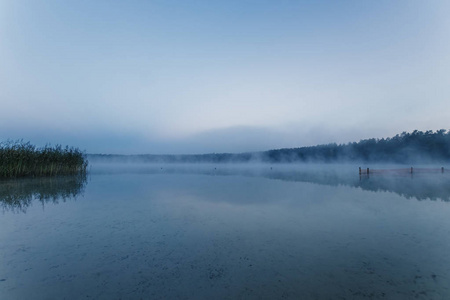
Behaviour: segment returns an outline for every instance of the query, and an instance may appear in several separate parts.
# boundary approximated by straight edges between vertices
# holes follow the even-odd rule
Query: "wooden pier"
[[[374,174],[404,174],[411,173],[409,174],[418,173],[444,173],[444,167],[438,168],[417,168],[409,167],[411,168],[390,169],[377,169],[363,168],[359,167],[359,173],[360,175],[367,174],[365,175]]]

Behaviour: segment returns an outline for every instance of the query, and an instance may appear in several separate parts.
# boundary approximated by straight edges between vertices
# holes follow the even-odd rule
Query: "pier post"
[[[412,166],[410,172],[412,175],[413,171],[413,167]]]
[[[441,173],[444,173],[444,167],[441,167]]]
[[[367,173],[369,176],[369,168],[367,168]]]
[[[361,167],[359,167],[359,175],[361,175]]]

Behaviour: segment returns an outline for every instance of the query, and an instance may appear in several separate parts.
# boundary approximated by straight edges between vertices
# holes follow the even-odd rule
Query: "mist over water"
[[[26,210],[4,209],[0,219],[0,297],[8,299],[86,298],[107,299],[125,298],[186,299],[220,298],[279,299],[431,299],[447,299],[450,295],[447,283],[450,276],[450,244],[447,237],[450,231],[449,177],[446,173],[360,177],[356,165],[272,165],[268,164],[236,165],[119,164],[109,165],[93,164],[86,182],[68,184],[64,181],[39,184],[21,183],[16,194],[10,189],[8,194],[28,198]],[[39,193],[46,196],[49,186],[53,186],[52,200],[40,206]],[[2,207],[15,207],[2,196]],[[3,181],[0,187],[1,195],[7,195]],[[73,195],[64,201],[59,201],[67,194]]]
[[[366,174],[366,168],[362,167],[363,173],[359,174],[359,166],[352,164],[306,164],[302,163],[296,164],[271,164],[257,163],[235,164],[178,164],[126,163],[93,163],[92,174],[136,173],[141,174],[193,174],[213,176],[232,176],[261,177],[276,180],[295,182],[301,182],[333,186],[341,185],[359,188],[370,191],[386,191],[396,193],[407,198],[450,201],[450,169],[442,167],[442,165],[417,165],[410,174],[410,168],[405,165],[391,164],[372,164],[371,169],[374,173]]]
[[[445,0],[425,1],[26,1],[0,0],[0,295],[2,299],[426,299],[450,299],[450,133],[447,129],[450,109],[449,59],[450,47],[450,2]],[[38,177],[78,173],[83,176]]]

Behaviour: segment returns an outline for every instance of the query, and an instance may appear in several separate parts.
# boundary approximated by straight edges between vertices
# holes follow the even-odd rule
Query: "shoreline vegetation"
[[[249,162],[274,163],[354,163],[358,162],[365,163],[393,163],[400,164],[450,162],[450,131],[442,129],[434,132],[430,130],[424,132],[416,130],[411,133],[404,132],[393,137],[378,139],[374,138],[343,144],[333,143],[306,147],[277,149],[259,152],[237,153],[218,153],[183,155],[160,155],[152,154],[130,155],[98,154],[88,154],[89,161],[102,163],[115,162],[120,163],[124,162],[129,163],[245,163]]]
[[[39,148],[27,142],[19,141],[8,141],[0,143],[0,178],[36,177],[67,175],[85,174],[87,169],[88,161],[86,155],[77,148],[65,146],[64,149],[61,145],[51,146],[47,145],[43,147]]]
[[[10,178],[86,174],[88,161],[99,163],[235,163],[356,163],[394,163],[398,164],[450,162],[450,131],[442,129],[434,132],[430,130],[425,132],[416,130],[411,133],[404,132],[391,138],[369,139],[343,144],[333,143],[306,147],[277,149],[259,152],[237,153],[220,153],[181,155],[158,155],[152,154],[130,155],[98,154],[85,154],[77,148],[58,145],[53,147],[48,145],[38,148],[28,142],[18,141],[8,141],[0,143],[0,178]]]

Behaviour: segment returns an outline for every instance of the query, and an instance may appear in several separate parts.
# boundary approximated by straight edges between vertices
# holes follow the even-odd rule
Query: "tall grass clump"
[[[76,148],[66,146],[64,149],[60,144],[53,147],[48,145],[38,148],[28,142],[18,141],[7,141],[0,143],[0,178],[13,178],[29,176],[29,177],[44,176],[67,175],[86,173],[88,162],[85,154]]]

